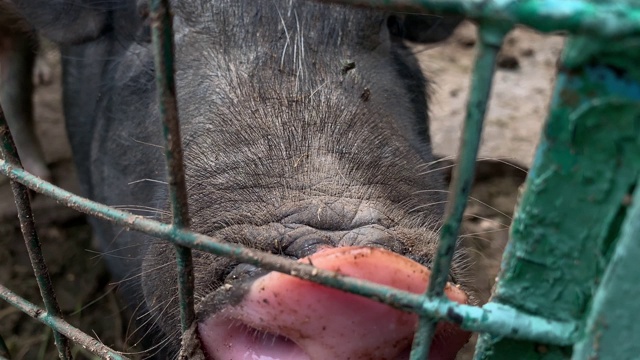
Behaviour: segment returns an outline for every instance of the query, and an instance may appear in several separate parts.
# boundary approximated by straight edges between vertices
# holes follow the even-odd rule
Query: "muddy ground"
[[[507,40],[499,60],[480,156],[489,160],[481,161],[476,181],[463,226],[463,238],[472,255],[477,288],[486,300],[499,267],[500,256],[507,240],[507,230],[511,220],[519,186],[526,176],[526,168],[531,162],[550,95],[555,65],[563,42],[560,37],[545,37],[519,28]],[[33,203],[37,226],[61,306],[67,320],[109,346],[130,353],[131,358],[139,358],[127,340],[134,330],[115,293],[117,285],[111,283],[101,261],[102,255],[92,250],[90,229],[81,215],[42,196],[36,196]],[[475,32],[472,24],[464,24],[447,43],[429,47],[415,46],[415,50],[432,82],[432,135],[435,151],[448,159],[456,155],[474,54]],[[75,192],[79,191],[64,130],[61,109],[59,54],[51,45],[46,44],[42,57],[52,69],[53,82],[38,85],[35,95],[37,130],[41,139],[57,185]],[[41,301],[19,228],[9,186],[0,175],[0,282],[18,294],[39,305]],[[0,300],[0,334],[6,342],[14,359],[52,359],[56,357],[51,331]],[[74,346],[75,359],[89,359],[93,358],[79,346]],[[471,350],[467,350],[460,358],[466,358]],[[442,162],[444,169],[449,163]]]

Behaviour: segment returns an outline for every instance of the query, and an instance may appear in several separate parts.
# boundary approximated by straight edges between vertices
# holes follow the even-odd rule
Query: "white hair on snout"
[[[297,10],[293,9],[293,3],[290,1],[287,8],[286,17],[291,17],[292,13],[295,19],[295,25],[293,35],[294,39],[290,56],[292,56],[292,63],[294,64],[296,81],[296,89],[298,89],[301,80],[304,80],[305,63],[306,59],[305,60],[304,42],[305,44],[304,30],[305,24],[301,25]],[[286,40],[282,48],[280,60],[280,70],[284,70],[285,66],[285,58],[291,42],[291,35],[284,17],[280,9],[277,4],[273,2],[278,14],[282,28],[285,34]]]

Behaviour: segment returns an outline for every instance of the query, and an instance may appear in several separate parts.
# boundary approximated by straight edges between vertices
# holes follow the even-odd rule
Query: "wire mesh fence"
[[[350,5],[382,7],[394,11],[462,15],[479,24],[479,42],[460,150],[451,185],[445,217],[427,291],[419,295],[365,281],[189,231],[189,217],[174,78],[173,35],[169,1],[153,0],[149,1],[159,107],[162,115],[173,224],[166,224],[88,200],[54,186],[24,171],[0,107],[0,133],[4,160],[0,160],[0,172],[10,177],[25,240],[46,308],[40,308],[0,285],[0,297],[53,329],[60,358],[70,358],[68,339],[74,341],[104,359],[126,358],[65,322],[57,305],[31,214],[27,188],[51,197],[76,210],[173,243],[178,261],[181,325],[184,333],[195,323],[192,248],[360,295],[402,310],[418,314],[420,319],[412,344],[411,359],[424,359],[428,356],[436,325],[442,321],[455,323],[464,329],[482,334],[476,353],[477,359],[608,358],[633,358],[640,350],[630,337],[637,329],[635,295],[640,287],[623,280],[639,271],[633,260],[638,250],[634,236],[639,217],[640,201],[634,191],[639,169],[640,88],[637,70],[637,37],[640,32],[640,3],[633,1],[456,1],[452,0],[338,1]],[[497,56],[505,35],[520,23],[543,32],[564,31],[572,36],[564,52],[546,125],[519,206],[492,301],[481,307],[455,303],[446,297],[444,293],[463,215],[471,187]],[[8,357],[0,345],[0,357]]]

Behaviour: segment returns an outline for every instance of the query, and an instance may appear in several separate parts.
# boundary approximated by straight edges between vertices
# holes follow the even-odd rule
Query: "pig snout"
[[[272,272],[257,279],[251,284],[242,300],[202,320],[198,327],[203,348],[210,359],[277,359],[281,360],[368,359],[408,359],[411,345],[417,322],[417,316],[368,299],[277,272]],[[324,248],[310,256],[298,261],[312,264],[320,268],[414,293],[423,293],[428,285],[430,271],[423,265],[384,249],[361,247]],[[439,325],[430,353],[430,359],[454,359],[457,352],[469,339],[470,334],[453,325],[444,323]],[[467,295],[455,286],[447,285],[445,292],[453,302],[467,303]]]

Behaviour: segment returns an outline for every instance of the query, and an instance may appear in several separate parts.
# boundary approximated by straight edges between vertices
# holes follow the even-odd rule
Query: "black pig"
[[[296,0],[184,0],[175,2],[176,78],[192,230],[350,275],[415,292],[424,292],[443,214],[444,182],[427,167],[434,162],[428,132],[426,81],[412,53],[403,42],[403,37],[424,41],[430,37],[420,18],[308,1]],[[121,0],[3,0],[6,6],[15,6],[35,28],[61,44],[63,51],[65,109],[68,131],[85,195],[94,200],[169,221],[166,179],[146,3]],[[362,298],[197,251],[194,256],[198,334],[207,359],[407,359],[417,317]],[[124,295],[133,304],[142,303],[142,321],[159,337],[158,347],[149,351],[163,358],[180,351],[180,331],[174,251],[172,245],[92,219],[96,238],[115,278],[122,280]],[[431,359],[452,359],[470,335],[452,326],[442,326],[432,349]],[[457,255],[450,280],[468,291],[463,254]],[[472,296],[451,285],[446,292],[454,301],[467,302]]]

